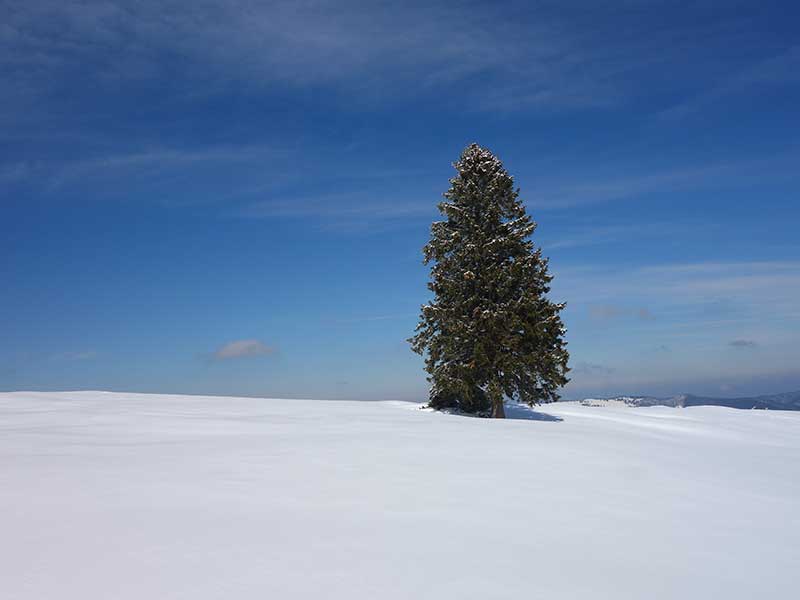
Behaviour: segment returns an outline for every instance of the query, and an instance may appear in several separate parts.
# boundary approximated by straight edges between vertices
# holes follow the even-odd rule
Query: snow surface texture
[[[674,408],[589,407],[574,403],[550,405],[535,412],[512,406],[513,420],[493,421],[416,410],[416,405],[384,402],[335,402],[73,392],[0,394],[0,594],[5,599],[153,599],[376,598],[707,599],[798,598],[800,583],[800,413],[706,407]]]

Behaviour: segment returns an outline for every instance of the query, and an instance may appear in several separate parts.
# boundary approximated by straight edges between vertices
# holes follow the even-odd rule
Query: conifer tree
[[[423,249],[425,264],[432,264],[429,288],[434,294],[433,300],[421,307],[420,322],[410,342],[413,350],[425,357],[425,366],[431,386],[429,406],[439,409],[449,407],[499,418],[504,417],[504,398],[511,398],[531,405],[558,400],[560,387],[567,383],[568,355],[564,339],[565,329],[559,314],[566,304],[552,302],[547,296],[552,278],[548,271],[548,261],[530,239],[537,225],[526,212],[512,178],[491,151],[471,143],[454,165],[457,173],[438,208],[446,220],[432,223],[430,240]]]

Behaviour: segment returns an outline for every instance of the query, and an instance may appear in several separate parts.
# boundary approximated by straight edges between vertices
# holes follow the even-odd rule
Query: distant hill
[[[601,406],[619,404],[636,407],[655,406],[685,407],[694,406],[719,406],[744,409],[795,410],[800,410],[800,391],[770,395],[736,398],[718,398],[684,394],[666,398],[662,398],[646,396],[621,396],[609,398],[588,398],[580,401],[583,405],[594,406]]]

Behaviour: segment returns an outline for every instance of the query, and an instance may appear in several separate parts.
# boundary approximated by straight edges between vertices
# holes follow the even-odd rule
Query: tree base
[[[493,404],[491,414],[490,413],[491,418],[506,418],[504,406],[504,403],[501,401]]]

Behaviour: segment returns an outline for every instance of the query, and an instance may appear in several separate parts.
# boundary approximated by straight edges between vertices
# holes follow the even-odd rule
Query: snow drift
[[[492,421],[422,411],[407,403],[334,402],[74,392],[0,394],[0,572],[3,597],[16,599],[275,598],[615,598],[795,598],[798,591],[797,545],[800,538],[800,412],[737,411],[718,407],[668,408],[592,407],[570,402],[533,411],[514,407],[512,420]]]

